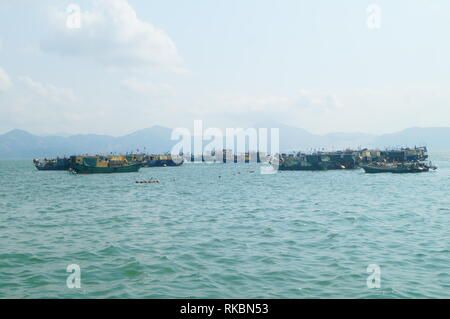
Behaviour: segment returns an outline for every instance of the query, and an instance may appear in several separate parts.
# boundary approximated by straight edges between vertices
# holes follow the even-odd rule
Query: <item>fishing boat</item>
[[[279,166],[279,170],[293,170],[297,171],[306,170],[310,171],[325,170],[330,170],[349,169],[356,168],[357,164],[355,155],[351,152],[315,152],[317,153],[307,154],[300,153],[294,154],[281,154],[279,157],[280,162]]]
[[[127,161],[124,156],[118,155],[120,156],[72,156],[70,159],[70,169],[79,174],[87,174],[110,173],[121,173],[138,172],[142,165],[141,163],[131,162]]]
[[[37,159],[33,159],[33,163],[38,170],[43,171],[55,171],[68,170],[69,168],[69,159],[67,158],[56,158],[48,159],[46,158],[42,160]]]
[[[417,162],[411,163],[374,163],[366,165],[361,165],[361,169],[362,167],[366,173],[416,173],[427,172],[431,169],[434,170],[438,168],[430,164],[421,163]]]

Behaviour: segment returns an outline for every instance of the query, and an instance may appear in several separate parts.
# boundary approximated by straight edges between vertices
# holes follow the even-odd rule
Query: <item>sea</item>
[[[0,160],[0,298],[450,298],[450,152],[435,153],[429,157],[439,168],[434,172],[415,174],[365,174],[362,169],[329,171],[285,171],[274,174],[261,174],[260,164],[228,164],[186,163],[179,167],[143,168],[137,173],[82,175],[74,175],[64,171],[37,171],[30,160]],[[160,183],[140,184],[135,181],[157,179]]]

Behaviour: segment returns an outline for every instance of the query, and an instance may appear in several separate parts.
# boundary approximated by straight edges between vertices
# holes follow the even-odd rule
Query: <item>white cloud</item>
[[[259,112],[278,113],[286,113],[306,110],[315,111],[328,111],[333,110],[341,106],[335,94],[331,93],[326,90],[311,90],[301,89],[295,93],[287,95],[243,95],[239,96],[235,95],[215,95],[207,97],[200,97],[190,109],[194,113],[200,115],[212,114],[217,112],[224,113],[241,115]]]
[[[139,81],[135,79],[128,79],[123,82],[123,86],[128,89],[134,92],[156,96],[165,96],[170,94],[173,92],[173,88],[169,84],[163,83],[159,84],[150,82]]]
[[[33,131],[42,132],[58,130],[62,131],[73,125],[77,120],[82,118],[76,112],[80,112],[79,101],[72,89],[55,86],[51,84],[39,82],[27,76],[19,77],[11,76],[10,83],[11,89],[0,95],[0,126],[8,129],[19,128]]]
[[[213,126],[224,127],[245,127],[269,123],[273,124],[282,123],[315,130],[309,123],[326,116],[328,120],[331,114],[337,113],[343,107],[339,97],[333,90],[321,89],[303,89],[287,94],[241,94],[243,95],[210,93],[179,99],[168,105],[165,111],[171,110],[171,113],[183,113],[183,121],[201,119]],[[322,122],[319,127],[323,127],[327,124]],[[330,130],[330,125],[325,129]],[[180,125],[178,121],[175,126]]]
[[[258,94],[241,96],[213,94],[206,96],[200,96],[187,100],[179,101],[177,106],[172,106],[183,112],[185,119],[202,119],[214,126],[251,126],[260,122],[281,123],[304,128],[311,132],[321,134],[332,132],[359,132],[379,134],[397,131],[414,126],[450,126],[449,114],[450,90],[446,85],[418,85],[412,86],[378,87],[374,88],[317,88],[301,89],[294,93],[283,95]]]
[[[27,89],[31,92],[38,95],[46,100],[61,104],[72,102],[75,100],[75,95],[72,89],[56,87],[56,86],[49,84],[45,84],[35,81],[28,77],[19,77],[19,81],[26,86]]]
[[[338,99],[334,93],[331,93],[327,90],[323,90],[315,89],[311,90],[301,89],[295,97],[294,96],[296,106],[302,108],[312,108],[318,110],[333,110],[342,106],[342,103]]]
[[[180,71],[182,61],[175,44],[169,36],[162,30],[138,18],[135,11],[126,0],[95,0],[92,11],[81,11],[81,27],[77,29],[66,28],[67,13],[59,11],[52,14],[54,33],[42,41],[41,46],[43,50],[56,53],[65,56],[79,56],[91,58],[112,68],[127,68],[135,69],[150,68],[174,71]]]
[[[5,91],[11,88],[12,84],[11,80],[9,76],[6,72],[5,70],[0,67],[0,92],[3,91]]]
[[[378,134],[397,131],[414,126],[450,126],[448,106],[450,102],[450,95],[448,87],[437,85],[415,85],[413,86],[405,86],[366,88],[338,88],[326,90],[313,89],[309,90],[315,100],[322,100],[321,105],[326,107],[307,107],[294,110],[285,113],[283,123],[299,126],[315,133],[326,133],[335,131],[342,132],[361,132]],[[438,119],[435,114],[441,115]]]

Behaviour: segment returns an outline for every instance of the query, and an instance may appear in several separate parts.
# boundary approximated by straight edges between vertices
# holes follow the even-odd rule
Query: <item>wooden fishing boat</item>
[[[431,169],[435,170],[437,168],[433,166],[420,163],[407,163],[391,164],[387,164],[373,163],[375,164],[361,165],[366,173],[418,173],[427,172]]]
[[[71,156],[70,167],[75,173],[81,174],[117,173],[121,173],[138,172],[142,165],[141,163],[131,163],[126,160],[123,156],[112,156],[107,157],[97,156]]]

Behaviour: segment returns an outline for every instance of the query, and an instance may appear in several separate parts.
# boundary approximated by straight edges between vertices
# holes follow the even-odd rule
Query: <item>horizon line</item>
[[[63,132],[57,133],[50,133],[44,134],[34,133],[28,130],[17,128],[11,129],[3,133],[0,133],[0,137],[1,136],[17,131],[24,132],[31,135],[41,137],[61,137],[66,138],[74,136],[87,135],[105,136],[117,138],[126,136],[145,130],[151,129],[157,127],[171,130],[175,128],[173,128],[156,124],[145,128],[138,129],[134,131],[120,135],[113,135],[105,133],[67,133]],[[368,133],[357,131],[334,131],[326,133],[313,133],[303,128],[295,126],[287,125],[283,123],[276,123],[290,128],[301,129],[312,135],[322,136],[326,136],[332,134],[361,134],[373,136],[379,136],[398,133],[402,132],[409,129],[450,129],[450,126],[414,126],[408,127],[391,132],[374,134],[376,133]],[[238,127],[243,129],[254,128],[258,129],[262,127]],[[266,127],[269,128],[278,128],[276,127]],[[227,129],[225,127],[218,129]]]

